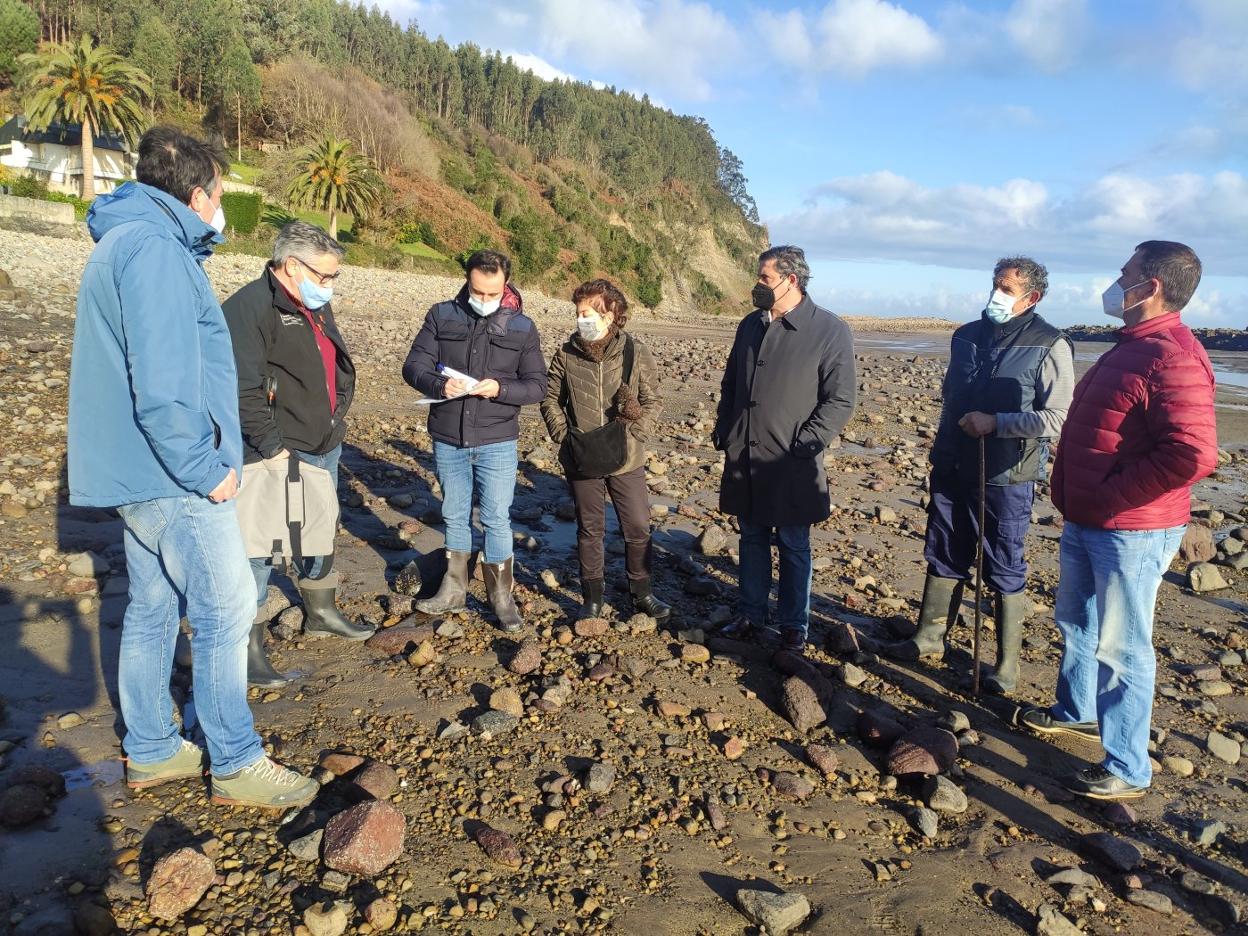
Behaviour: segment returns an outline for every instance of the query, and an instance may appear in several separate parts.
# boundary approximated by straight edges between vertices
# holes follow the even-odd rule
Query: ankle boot
[[[604,579],[582,579],[583,604],[580,614],[580,619],[597,618],[602,618],[604,610]]]
[[[353,622],[342,615],[336,607],[336,588],[320,588],[308,587],[301,583],[299,588],[305,610],[304,632],[312,634],[328,634],[354,641],[366,640],[374,634],[375,628],[368,624]]]
[[[247,685],[268,688],[284,686],[289,680],[273,668],[264,648],[264,640],[268,622],[257,616],[251,628],[247,652]]]
[[[645,614],[654,619],[661,625],[667,622],[671,616],[672,609],[653,595],[651,580],[647,578],[630,582],[630,592],[632,596],[633,611]]]
[[[997,641],[997,654],[996,667],[984,678],[984,686],[987,691],[1003,695],[1013,691],[1018,682],[1021,647],[1027,604],[1025,591],[1012,594],[996,596],[995,609],[995,626]]]
[[[513,596],[514,581],[513,576],[513,558],[510,557],[502,563],[492,564],[483,562],[483,575],[489,602],[502,630],[509,633],[519,631],[523,626],[523,621],[516,607]]]
[[[470,552],[446,550],[447,568],[436,594],[428,598],[419,600],[414,603],[415,610],[431,615],[456,613],[465,611],[469,570]]]
[[[945,650],[945,636],[950,622],[955,620],[960,607],[964,584],[962,580],[942,578],[929,573],[926,578],[916,634],[911,639],[886,645],[885,654],[897,659],[913,661],[928,657],[941,657]]]

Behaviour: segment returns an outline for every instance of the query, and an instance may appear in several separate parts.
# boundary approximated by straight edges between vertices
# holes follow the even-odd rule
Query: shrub
[[[253,233],[260,222],[264,205],[262,196],[258,193],[244,192],[224,192],[221,203],[228,227],[240,234],[248,234]]]
[[[653,309],[662,301],[662,288],[661,275],[657,273],[639,276],[636,294],[638,301],[648,308]]]

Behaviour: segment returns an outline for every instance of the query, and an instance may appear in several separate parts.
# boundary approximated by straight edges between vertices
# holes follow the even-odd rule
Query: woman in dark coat
[[[551,359],[546,394],[540,409],[552,441],[560,446],[560,459],[574,499],[577,521],[578,555],[584,603],[582,617],[601,617],[604,601],[604,543],[607,494],[612,498],[623,534],[628,582],[633,608],[662,622],[670,617],[671,609],[652,594],[652,557],[648,491],[645,470],[645,444],[662,408],[658,393],[657,369],[650,351],[639,340],[625,332],[628,304],[622,293],[609,281],[600,279],[584,283],[572,294],[577,314],[577,329]],[[572,432],[588,433],[606,426],[612,420],[626,425],[623,463],[605,476],[589,476],[578,463],[569,438]]]

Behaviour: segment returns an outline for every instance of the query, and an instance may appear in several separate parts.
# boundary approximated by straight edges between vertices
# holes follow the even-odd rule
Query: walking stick
[[[985,456],[985,437],[981,435],[978,439],[978,530],[976,560],[975,607],[973,641],[973,696],[978,698],[980,694],[980,655],[982,620],[982,598],[985,531],[984,533],[985,517],[986,483]]]

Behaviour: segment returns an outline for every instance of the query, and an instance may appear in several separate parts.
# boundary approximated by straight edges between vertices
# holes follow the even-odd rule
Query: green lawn
[[[408,255],[416,257],[421,257],[438,260],[445,260],[449,259],[443,254],[431,247],[423,243],[416,243],[412,244],[398,244],[399,250]]]
[[[329,216],[328,212],[306,209],[290,208],[289,213],[299,219],[316,225],[328,231],[329,225]],[[353,217],[346,214],[338,214],[338,230],[339,234],[353,231]]]
[[[258,167],[256,167],[241,163],[231,163],[230,168],[230,176],[236,181],[251,185],[256,185],[261,171]]]

